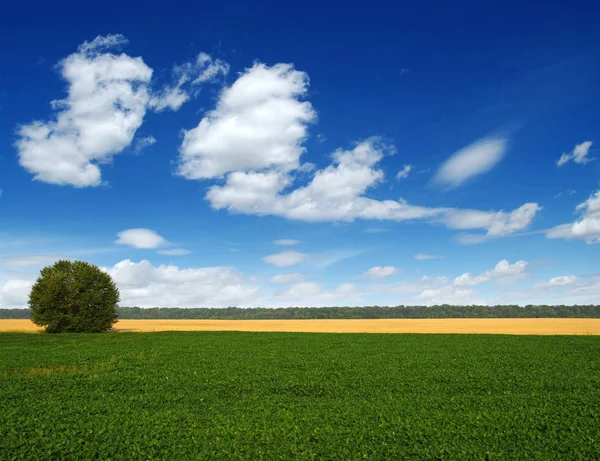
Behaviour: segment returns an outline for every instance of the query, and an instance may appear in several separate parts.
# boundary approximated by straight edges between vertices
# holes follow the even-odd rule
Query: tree
[[[40,326],[44,326],[47,333],[74,332],[101,332],[109,330],[117,320],[117,308],[120,298],[119,292],[110,275],[104,272],[96,266],[82,261],[75,261],[61,260],[50,266],[43,268],[29,295],[29,305],[32,321]]]

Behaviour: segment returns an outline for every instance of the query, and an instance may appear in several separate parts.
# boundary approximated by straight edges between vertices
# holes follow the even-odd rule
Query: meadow
[[[598,459],[600,455],[600,339],[596,336],[426,335],[218,332],[160,332],[156,333],[48,334],[0,333],[0,459],[383,459]]]

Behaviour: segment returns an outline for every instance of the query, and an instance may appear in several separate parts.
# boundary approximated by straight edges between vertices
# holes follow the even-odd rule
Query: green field
[[[558,337],[467,335],[311,334],[302,333],[168,332],[158,333],[82,334],[78,335],[0,334],[0,459],[287,459],[600,459],[600,337]]]

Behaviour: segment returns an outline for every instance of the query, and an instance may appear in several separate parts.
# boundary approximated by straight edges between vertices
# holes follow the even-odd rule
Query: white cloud
[[[489,277],[482,275],[474,277],[469,273],[465,273],[457,277],[456,277],[453,283],[454,286],[474,286],[480,284],[484,282],[489,281]]]
[[[303,282],[299,283],[296,283],[287,289],[278,293],[277,296],[283,298],[308,298],[316,296],[321,294],[323,290],[321,284],[314,282]]]
[[[499,212],[471,210],[451,210],[447,212],[442,220],[446,226],[451,229],[464,230],[471,230],[476,229],[487,230],[486,236],[491,238],[504,236],[524,229],[528,227],[536,216],[537,212],[543,209],[536,203],[527,203],[511,212],[497,211]]]
[[[124,260],[109,268],[104,268],[113,278],[121,293],[121,306],[129,306],[152,307],[158,306],[167,307],[213,307],[250,306],[258,293],[258,289],[246,283],[244,276],[233,269],[225,267],[191,268],[182,269],[176,266],[169,266],[165,265],[155,266],[145,259],[137,263],[128,260]]]
[[[366,190],[383,180],[383,171],[373,167],[387,153],[393,153],[393,148],[384,144],[377,138],[371,138],[356,145],[354,149],[348,151],[338,150],[333,153],[333,163],[326,168],[316,171],[311,181],[303,187],[299,187],[287,194],[282,193],[284,189],[292,184],[293,180],[290,175],[279,170],[268,170],[261,172],[235,172],[228,174],[224,185],[211,187],[206,195],[214,209],[222,209],[249,214],[282,216],[291,219],[306,221],[351,221],[358,218],[367,219],[377,219],[408,220],[439,216],[448,209],[435,209],[408,205],[405,201],[379,201],[362,196]]]
[[[162,250],[158,251],[158,254],[162,255],[171,256],[182,256],[187,255],[191,253],[189,250],[179,248],[179,249]]]
[[[104,49],[114,48],[118,48],[127,43],[127,39],[121,34],[110,34],[112,35],[100,36],[100,35],[90,42],[86,41],[78,47],[78,52],[85,54],[92,54]]]
[[[578,205],[575,210],[581,214],[580,219],[572,223],[564,224],[560,225],[548,230],[545,235],[549,238],[578,239],[582,239],[589,243],[600,243],[600,189],[594,193],[585,201]]]
[[[292,285],[286,289],[275,294],[275,299],[283,300],[287,300],[288,305],[338,305],[349,301],[354,302],[358,299],[360,303],[360,294],[354,284],[347,283],[341,284],[332,290],[325,290],[321,284],[314,282],[300,282]]]
[[[91,42],[80,45],[77,52],[70,55],[59,63],[61,75],[68,82],[68,93],[66,99],[52,102],[52,106],[57,112],[54,118],[47,122],[36,121],[28,125],[21,125],[18,131],[20,137],[16,143],[20,164],[38,180],[47,183],[80,187],[99,186],[102,182],[99,164],[110,162],[113,156],[131,144],[136,131],[142,123],[149,97],[148,84],[152,76],[152,69],[145,64],[141,58],[133,58],[125,54],[116,55],[102,50],[126,44],[127,40],[121,35],[99,36]]]
[[[384,266],[386,267],[379,266],[375,266],[366,271],[363,275],[369,278],[376,278],[380,279],[388,277],[398,272],[397,268],[393,266]]]
[[[118,54],[109,52],[127,43],[127,39],[121,35],[107,35],[98,37],[79,46],[76,52],[68,56],[59,63],[60,74],[68,85],[66,99],[50,102],[56,113],[48,122],[37,121],[18,127],[19,139],[15,142],[21,166],[34,175],[34,179],[47,183],[80,187],[92,187],[102,185],[101,164],[110,163],[114,156],[132,144],[137,129],[141,126],[147,110],[178,109],[190,96],[200,83],[212,81],[219,75],[228,72],[228,65],[201,52],[195,62],[176,66],[174,73],[178,83],[154,95],[150,88],[153,71],[140,57],[132,57],[124,53]],[[152,135],[137,141],[134,146],[135,153],[157,142]]]
[[[263,258],[263,262],[279,267],[286,267],[290,266],[295,265],[305,260],[309,256],[306,254],[294,251],[286,251],[279,253],[270,255]]]
[[[279,274],[274,276],[269,280],[273,283],[283,284],[300,282],[306,278],[306,276],[300,273],[290,273],[286,274]]]
[[[415,299],[419,304],[430,305],[440,305],[444,304],[457,305],[464,305],[481,304],[481,301],[476,301],[475,297],[476,293],[472,289],[458,288],[449,286],[438,289],[424,289]]]
[[[563,153],[560,158],[557,162],[557,166],[560,167],[569,162],[572,161],[578,164],[585,164],[595,159],[588,157],[589,151],[593,143],[590,141],[586,141],[582,143],[575,146],[573,150],[569,153]]]
[[[496,277],[500,277],[521,274],[525,271],[528,264],[526,261],[521,260],[511,264],[506,260],[500,260],[497,264],[493,270],[487,271],[484,275],[489,278]]]
[[[298,159],[305,149],[301,145],[307,135],[307,126],[317,118],[311,103],[298,100],[307,92],[308,80],[306,73],[295,70],[291,64],[278,64],[272,67],[257,63],[240,75],[233,85],[222,92],[216,109],[207,113],[196,128],[186,131],[180,150],[179,174],[189,179],[215,178],[232,171],[251,170],[276,167],[285,171],[299,168]]]
[[[455,278],[452,286],[475,286],[493,279],[496,279],[503,283],[513,283],[521,279],[526,275],[525,273],[528,262],[521,260],[511,264],[510,264],[508,260],[500,260],[492,270],[489,270],[480,275],[474,277],[469,273],[465,273]]]
[[[180,151],[179,174],[189,179],[217,178],[221,182],[209,188],[206,197],[214,209],[260,216],[271,215],[300,221],[352,221],[356,219],[401,220],[425,220],[451,223],[455,228],[483,229],[493,236],[505,235],[526,227],[540,208],[537,204],[527,204],[510,213],[423,207],[408,204],[405,200],[378,200],[367,197],[367,192],[384,182],[384,172],[377,165],[385,155],[394,155],[396,148],[376,136],[357,143],[349,150],[340,149],[333,151],[331,165],[310,172],[301,161],[308,125],[317,119],[310,102],[299,100],[308,90],[308,76],[287,64],[278,64],[270,68],[257,62],[253,67],[244,71],[233,84],[222,92],[215,109],[207,114],[196,128],[186,132]],[[498,157],[504,151],[505,139],[490,139],[483,140],[467,158],[482,156],[490,152]],[[465,213],[478,213],[478,225],[464,227]]]
[[[366,250],[358,249],[351,249],[345,250],[341,249],[343,250],[339,250],[313,255],[311,255],[314,262],[316,266],[322,269],[338,263],[344,260],[348,259],[353,258],[363,253]]]
[[[600,297],[600,277],[596,276],[589,277],[585,280],[577,281],[573,283],[566,284],[560,288],[566,288],[560,298],[552,298],[558,301],[569,304],[597,304],[597,301]]]
[[[299,244],[300,242],[299,240],[287,239],[279,239],[281,240],[276,240],[273,242],[275,245],[286,246],[293,246]]]
[[[566,276],[559,276],[551,278],[548,282],[536,284],[534,288],[547,288],[560,287],[573,284],[579,279],[574,275],[568,275]]]
[[[22,308],[27,307],[28,298],[32,286],[35,280],[12,279],[0,284],[0,308]]]
[[[229,65],[225,62],[218,59],[214,60],[210,55],[202,52],[196,57],[195,61],[177,65],[173,68],[173,77],[176,83],[172,85],[167,85],[150,99],[149,104],[155,111],[161,111],[166,109],[177,110],[198,91],[193,88],[202,83],[215,81],[219,75],[224,76],[229,72]]]
[[[541,207],[535,203],[528,203],[510,212],[494,211],[462,210],[449,208],[430,208],[410,205],[404,200],[376,200],[362,196],[366,191],[383,180],[383,171],[374,167],[385,154],[393,153],[393,148],[384,144],[377,138],[370,138],[349,151],[338,150],[333,155],[333,163],[324,169],[317,171],[309,183],[286,194],[281,193],[293,183],[291,176],[278,170],[268,170],[261,172],[235,172],[228,174],[224,185],[211,187],[206,195],[214,209],[227,209],[234,212],[259,215],[274,215],[302,221],[351,221],[355,219],[375,219],[400,221],[422,219],[441,221],[453,230],[477,229],[486,230],[489,237],[499,237],[527,228]]]
[[[69,259],[54,255],[26,255],[24,256],[17,256],[4,258],[3,260],[6,265],[10,267],[25,267],[44,266],[52,264],[57,261],[61,259]]]
[[[436,255],[419,253],[420,254],[415,254],[413,258],[418,261],[431,260],[437,259],[441,259],[441,256]]]
[[[413,167],[412,165],[404,165],[403,169],[399,171],[396,175],[396,179],[402,179],[407,178]]]
[[[561,191],[554,196],[555,199],[559,198],[564,195],[567,196],[574,195],[576,192],[576,190],[572,189],[568,189],[564,192]]]
[[[153,145],[157,142],[156,138],[153,136],[148,136],[146,137],[140,138],[136,140],[134,147],[134,153],[138,154],[145,149]]]
[[[114,242],[118,244],[127,245],[139,249],[154,249],[168,244],[169,242],[152,230],[141,228],[137,228],[135,229],[129,229],[118,233],[118,240]]]
[[[501,161],[505,153],[507,145],[507,140],[503,138],[497,138],[491,137],[479,140],[453,154],[439,169],[434,178],[432,183],[452,187],[458,187],[468,180],[489,171]]]
[[[389,232],[391,230],[386,228],[371,227],[366,229],[362,232],[367,233],[371,233],[376,234]]]

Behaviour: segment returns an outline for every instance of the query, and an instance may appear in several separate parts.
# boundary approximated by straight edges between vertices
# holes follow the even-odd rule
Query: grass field
[[[344,333],[448,333],[493,334],[544,335],[600,335],[600,319],[578,318],[545,318],[477,319],[368,319],[346,320],[126,320],[120,320],[114,327],[115,331],[259,331],[282,332],[321,332]],[[0,319],[0,331],[21,331],[34,332],[42,330],[29,320]]]
[[[7,459],[299,459],[600,459],[600,337],[572,336],[324,334],[216,332],[165,332],[149,333],[37,335],[12,333],[0,334],[0,459]]]

